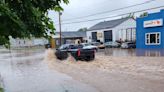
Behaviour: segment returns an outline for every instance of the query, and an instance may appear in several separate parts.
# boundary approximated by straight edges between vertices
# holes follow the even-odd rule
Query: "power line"
[[[116,11],[125,9],[134,7],[145,4],[155,1],[157,0],[148,0],[150,1],[146,1],[142,3],[132,5],[124,7],[111,10],[97,13],[92,14],[80,17],[73,18],[71,19],[66,19],[62,21],[68,21],[78,19],[89,17],[97,15],[106,14],[107,13]]]
[[[160,8],[163,8],[164,6],[159,6],[157,7],[151,8],[137,11],[126,13],[115,15],[107,17],[97,18],[88,20],[78,21],[71,22],[65,23],[61,23],[64,24],[73,24],[80,23],[93,21],[105,19],[109,18],[113,18],[123,16],[128,14],[137,13],[145,11],[152,10]],[[58,24],[57,23],[57,25],[58,25]]]

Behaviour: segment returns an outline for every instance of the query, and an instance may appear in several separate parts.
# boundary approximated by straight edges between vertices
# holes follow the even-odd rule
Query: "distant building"
[[[163,25],[164,21],[164,10],[160,10],[162,11],[156,13],[148,14],[148,16],[141,18],[137,18],[137,48],[150,48],[150,49],[154,48],[158,49],[159,47],[159,49],[164,48],[164,23]],[[164,52],[163,53],[164,55]]]
[[[73,31],[69,32],[62,32],[61,35],[62,40],[62,44],[68,44],[73,43],[77,44],[82,42],[86,42],[87,38],[86,36],[86,32],[82,32],[78,31],[72,32]],[[58,46],[60,45],[60,33],[59,32],[55,32],[57,33],[52,37],[55,39],[57,47]]]
[[[44,38],[35,38],[27,39],[23,39],[17,38],[15,39],[11,37],[10,38],[11,47],[25,47],[36,46],[40,46],[44,45],[48,43],[48,40]]]
[[[89,29],[87,32],[87,38],[89,42],[93,42],[98,41],[102,42],[117,41],[135,41],[136,39],[136,21],[132,18],[123,18],[119,19],[113,20],[101,22],[95,25],[90,28]]]

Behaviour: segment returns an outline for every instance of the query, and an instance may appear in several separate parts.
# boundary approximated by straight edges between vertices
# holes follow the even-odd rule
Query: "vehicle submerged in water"
[[[56,50],[55,54],[57,58],[57,59],[62,60],[69,58],[68,57],[68,53],[72,54],[70,55],[73,56],[76,61],[80,60],[85,61],[83,60],[88,61],[94,60],[95,56],[95,50],[93,49],[85,48],[84,49],[82,45],[76,45],[70,44],[66,44],[64,45],[63,45]]]

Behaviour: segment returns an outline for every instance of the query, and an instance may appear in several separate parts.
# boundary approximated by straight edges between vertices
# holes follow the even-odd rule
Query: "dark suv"
[[[82,45],[70,45],[67,44],[63,45],[57,49],[57,50],[55,54],[57,58],[61,60],[66,59],[67,59],[68,55],[69,52],[76,60],[82,60],[89,61],[94,59],[95,57],[95,51],[92,49],[84,49]]]

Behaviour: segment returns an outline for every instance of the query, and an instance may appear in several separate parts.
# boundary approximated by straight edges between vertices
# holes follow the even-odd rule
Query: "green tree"
[[[140,17],[144,17],[148,15],[148,12],[145,12],[141,14]]]
[[[85,31],[89,30],[85,27],[86,28],[81,28],[77,31]]]
[[[64,9],[60,6],[62,2],[66,4],[70,3],[69,2],[68,0],[0,0],[0,44],[6,45],[4,44],[9,44],[9,36],[11,36],[14,38],[21,38],[40,37],[48,37],[47,32],[49,31],[54,34],[55,28],[52,21],[48,16],[48,11],[50,10],[54,10],[58,12],[62,11]]]

